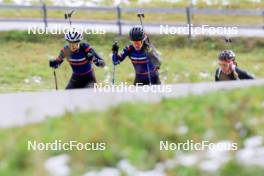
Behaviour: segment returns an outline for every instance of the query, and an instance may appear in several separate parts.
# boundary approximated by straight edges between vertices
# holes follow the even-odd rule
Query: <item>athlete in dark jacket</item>
[[[235,60],[235,53],[231,50],[225,50],[220,53],[218,58],[219,64],[219,68],[217,68],[215,75],[215,81],[224,81],[235,80],[254,79],[254,77],[243,70],[237,67],[237,64]]]
[[[115,65],[119,64],[128,56],[130,59],[134,67],[135,72],[135,76],[134,85],[141,85],[160,84],[160,82],[158,70],[159,69],[161,64],[160,59],[160,57],[153,45],[150,44],[148,39],[143,30],[141,27],[133,27],[130,31],[129,35],[132,44],[129,45],[124,48],[122,53],[118,55],[118,51],[119,47],[117,43],[114,44],[112,48],[113,53],[112,58],[114,66]]]
[[[69,82],[65,89],[85,88],[88,88],[93,87],[96,82],[96,80],[92,64],[94,63],[95,65],[99,67],[103,67],[105,66],[105,62],[103,60],[88,43],[82,43],[81,41],[83,37],[82,38],[82,33],[76,29],[72,29],[65,35],[65,39],[69,42],[69,44],[64,46],[61,50],[59,55],[56,59],[52,60],[50,60],[50,67],[57,68],[61,65],[60,64],[64,61],[65,57],[71,66],[73,73]]]

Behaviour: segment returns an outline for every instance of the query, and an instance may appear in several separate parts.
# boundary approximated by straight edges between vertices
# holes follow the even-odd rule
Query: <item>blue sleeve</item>
[[[90,58],[92,58],[90,59],[94,62],[103,61],[103,59],[91,46],[87,43],[82,43],[82,47],[83,47],[87,57]]]
[[[56,61],[59,63],[57,64],[61,64],[64,60],[64,59],[66,56],[65,52],[66,53],[67,46],[64,46],[60,51],[60,52],[57,58],[56,57]]]
[[[117,55],[118,60],[122,62],[124,60],[125,60],[126,57],[130,55],[131,49],[131,45],[127,46],[126,46],[121,53],[122,54]]]
[[[91,47],[90,46],[88,43],[81,43],[80,46],[85,50],[86,50]]]

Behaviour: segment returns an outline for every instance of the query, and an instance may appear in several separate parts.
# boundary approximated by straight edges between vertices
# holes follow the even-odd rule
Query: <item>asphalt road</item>
[[[234,37],[238,36],[251,37],[264,37],[264,29],[262,25],[256,26],[213,26],[211,25],[207,26],[197,25],[199,26],[194,26],[193,31],[193,36],[199,35],[210,36],[223,36]],[[11,19],[8,20],[0,18],[0,31],[15,30],[25,30],[29,31],[32,29],[39,29],[39,31],[44,31],[44,24],[42,19],[29,19],[25,20]],[[188,26],[185,24],[146,24],[145,29],[147,33],[155,34],[170,35],[188,35]],[[115,21],[96,21],[92,20],[88,21],[79,21],[72,23],[75,25],[84,28],[88,28],[94,31],[103,30],[107,33],[118,33],[119,29]],[[47,32],[52,33],[49,31],[60,31],[60,30],[68,27],[68,23],[62,20],[52,19],[48,23]],[[133,22],[124,21],[122,27],[122,33],[127,34],[132,26],[138,25],[138,22]]]
[[[144,102],[153,103],[161,101],[164,98],[176,98],[193,94],[198,95],[214,91],[227,90],[244,87],[248,87],[256,85],[264,85],[264,79],[258,79],[260,80],[224,82],[216,83],[212,82],[206,83],[192,83],[169,85],[165,85],[171,87],[163,87],[164,92],[152,92],[150,91],[146,92],[142,89],[135,91],[135,87],[131,89],[135,92],[131,92],[125,91],[121,92],[116,90],[111,92],[106,92],[110,90],[108,89],[100,93],[98,89],[96,93],[94,89],[71,90],[65,91],[62,90],[58,91],[35,92],[17,93],[0,94],[0,102],[1,106],[0,111],[0,128],[6,128],[16,126],[22,126],[31,123],[35,123],[43,121],[48,118],[59,116],[67,112],[71,112],[82,111],[86,112],[93,111],[102,111],[112,106],[116,106],[121,103],[126,102]]]

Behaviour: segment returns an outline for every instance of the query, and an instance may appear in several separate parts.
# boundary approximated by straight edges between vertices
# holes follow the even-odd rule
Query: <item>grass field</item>
[[[264,114],[263,104],[264,100],[263,87],[250,88],[237,90],[229,92],[220,91],[202,96],[192,96],[184,98],[175,99],[165,99],[161,102],[156,104],[148,104],[140,103],[142,105],[126,103],[103,112],[77,113],[66,113],[63,117],[59,118],[49,119],[40,124],[28,125],[24,127],[5,129],[0,129],[0,175],[46,175],[45,170],[43,165],[45,160],[52,156],[64,153],[68,154],[71,158],[70,167],[72,171],[72,175],[81,175],[86,171],[98,169],[102,167],[116,167],[117,162],[123,159],[127,159],[137,167],[143,170],[152,168],[155,163],[164,161],[174,156],[174,152],[165,152],[159,150],[159,140],[167,140],[171,142],[183,142],[190,139],[198,142],[205,139],[215,142],[222,140],[231,140],[238,143],[239,149],[243,147],[243,141],[250,136],[258,135],[263,136]],[[219,175],[223,176],[238,175],[246,176],[251,175],[259,176],[263,175],[264,170],[258,167],[246,167],[241,165],[234,159],[232,159],[213,174],[203,172],[195,166],[179,166],[166,171],[168,176],[182,175],[185,176],[202,176]],[[75,140],[81,142],[106,142],[108,149],[102,152],[68,151],[27,151],[27,140],[35,140],[39,142],[52,142],[57,139],[64,141]],[[182,124],[186,125],[189,130],[183,134],[179,133],[176,129]],[[204,137],[208,130],[213,131],[213,135],[209,138]],[[236,128],[238,122],[240,123],[245,133]]]
[[[219,15],[197,14],[192,15],[192,24],[208,24],[215,25],[213,24],[224,25],[249,25],[249,24],[261,26],[263,23],[263,17],[259,16],[249,16],[227,15]],[[144,19],[146,23],[156,23],[183,24],[187,23],[186,13],[182,14],[152,13],[145,13],[146,18]],[[99,11],[93,12],[83,11],[77,11],[74,15],[73,20],[106,20],[117,21],[117,15],[115,11],[111,12]],[[18,18],[16,19],[23,18],[43,18],[42,12],[38,10],[19,10],[1,10],[0,15],[1,18]],[[48,12],[48,18],[64,19],[64,11],[56,10]],[[136,13],[122,13],[122,20],[127,21],[137,21]]]
[[[221,25],[225,24],[234,25],[263,25],[263,17],[259,16],[258,17],[250,16],[224,15],[193,14],[192,24],[216,24]],[[212,3],[209,7],[204,1],[201,0],[194,6],[203,8],[204,7],[220,9],[222,8],[229,9],[256,9],[264,7],[264,2],[255,3],[257,2],[250,2],[246,0],[239,1],[235,0],[231,0],[229,5],[222,5],[221,1],[212,1]],[[187,23],[186,14],[173,14],[163,13],[159,14],[151,13],[146,13],[145,21],[151,23]],[[138,1],[132,1],[128,4],[124,3],[120,3],[122,7],[167,7],[184,8],[189,5],[189,1],[183,1],[175,2],[155,0],[151,2],[138,3]],[[111,12],[101,11],[82,11],[78,10],[74,15],[73,19],[92,20],[116,20],[117,16],[116,11]],[[8,9],[9,10],[2,9],[0,13],[0,18],[42,18],[43,16],[42,11],[38,10]],[[64,15],[64,11],[60,10],[49,10],[47,14],[48,18],[54,18],[63,19]],[[135,13],[126,13],[122,12],[122,20],[137,21]],[[98,5],[105,6],[113,6],[113,1],[101,1]],[[53,4],[49,1],[46,1],[47,4]],[[36,2],[32,4],[37,4],[40,2],[36,1]],[[10,2],[9,0],[2,2]]]
[[[160,102],[154,104],[140,103],[125,103],[102,112],[67,112],[58,118],[50,118],[41,123],[6,129],[0,129],[0,175],[17,175],[24,176],[33,175],[44,176],[48,174],[44,166],[45,161],[51,157],[66,153],[70,158],[69,166],[72,176],[82,175],[88,171],[92,171],[107,167],[116,167],[121,160],[126,159],[138,169],[143,170],[151,170],[157,163],[168,161],[175,156],[175,151],[159,151],[159,144],[160,140],[177,143],[192,139],[196,142],[207,140],[214,143],[225,140],[230,140],[237,143],[239,150],[243,148],[245,140],[253,136],[264,136],[264,101],[263,86],[248,88],[242,88],[231,91],[220,91],[198,96],[191,95],[187,97],[175,99],[164,99]],[[48,59],[56,57],[61,49],[66,43],[63,35],[28,35],[26,31],[9,31],[0,33],[0,93],[26,91],[55,90],[53,71],[48,65]],[[162,63],[160,75],[163,84],[173,84],[189,82],[214,82],[214,74],[217,67],[217,56],[221,50],[229,48],[222,38],[210,37],[198,37],[189,42],[186,36],[168,35],[150,35],[150,40],[161,53]],[[234,38],[231,46],[236,54],[239,67],[248,71],[258,78],[264,78],[264,38]],[[166,176],[229,176],[233,175],[246,176],[250,175],[263,176],[264,168],[253,166],[245,166],[239,163],[235,156],[236,152],[233,152],[230,160],[213,173],[202,171],[197,164],[193,166],[180,165],[166,170]],[[86,35],[85,40],[89,42],[104,59],[108,65],[104,69],[96,68],[97,81],[107,84],[111,81],[112,72],[111,49],[113,42],[117,40],[120,44],[120,50],[129,43],[128,36],[118,37],[114,34],[107,33],[106,35]],[[59,140],[66,142],[73,140],[83,143],[88,142],[104,142],[108,145],[106,151],[27,151],[28,140],[47,143]],[[194,15],[194,23],[205,23],[232,24],[236,23],[245,24],[263,24],[262,18],[220,16],[202,16]],[[134,70],[128,58],[116,68],[116,76],[117,84],[124,82],[133,83]],[[185,15],[163,15],[147,14],[146,22],[186,22]],[[64,89],[71,75],[69,64],[65,61],[56,72],[58,77],[59,89]],[[0,17],[41,17],[40,11],[7,11],[1,10]],[[116,13],[100,13],[78,12],[74,18],[83,19],[89,15],[89,19],[115,19]],[[258,3],[234,0],[228,8],[264,8],[264,2]],[[158,0],[151,3],[143,4],[144,7],[184,7],[188,5],[186,0],[178,3],[166,3]],[[47,15],[53,18],[62,18],[64,11],[55,11]],[[128,20],[136,20],[133,14],[124,14],[123,19]],[[112,1],[102,1],[102,5],[111,5]],[[205,7],[204,3],[200,0],[196,6]],[[137,7],[137,1],[132,1],[131,7]],[[185,132],[179,132],[181,127],[185,127]],[[5,3],[11,0],[4,0]],[[213,8],[219,5],[212,5]]]
[[[56,35],[29,35],[25,32],[11,31],[9,32],[0,32],[1,47],[0,54],[0,64],[2,69],[0,71],[0,85],[1,92],[5,92],[41,89],[54,89],[54,85],[53,70],[48,67],[48,58],[57,56],[61,48],[66,44],[62,36]],[[214,80],[214,73],[217,66],[217,56],[220,51],[229,47],[224,43],[223,39],[217,38],[202,37],[193,39],[192,43],[189,43],[186,37],[170,35],[165,35],[161,36],[150,36],[152,42],[161,53],[163,65],[160,71],[161,79],[164,83],[197,82]],[[248,70],[259,78],[264,77],[263,60],[264,56],[263,47],[264,43],[264,39],[248,38],[235,38],[233,41],[233,49],[237,55],[237,60],[241,68]],[[100,53],[107,63],[106,69],[96,69],[97,81],[106,83],[110,81],[112,73],[111,51],[112,42],[116,40],[120,41],[120,49],[129,43],[127,36],[117,37],[112,34],[104,35],[92,35],[86,36],[86,40]],[[134,71],[128,58],[122,64],[117,66],[116,72],[116,77],[117,83],[124,82],[132,83],[134,78]],[[64,62],[61,68],[57,69],[59,88],[64,88],[70,76],[71,72],[68,62]]]

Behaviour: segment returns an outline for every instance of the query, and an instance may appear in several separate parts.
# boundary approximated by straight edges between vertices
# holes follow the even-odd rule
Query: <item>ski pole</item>
[[[72,10],[69,12],[65,12],[64,16],[65,20],[69,19],[68,20],[71,27],[72,21],[71,20],[72,14],[76,11]]]
[[[138,13],[137,16],[139,19],[144,33],[145,33],[144,28],[142,17],[143,19],[145,17],[144,13]],[[148,76],[149,82],[150,87],[152,83],[151,82],[151,78],[149,64],[150,60],[149,58],[147,65]]]
[[[112,78],[112,83],[114,86],[115,82],[115,67],[116,67],[113,63],[113,67]]]
[[[139,17],[140,21],[143,31],[144,31],[144,27],[142,19],[143,18],[145,17],[144,13],[138,13],[137,16]]]
[[[229,49],[233,51],[232,44],[232,39],[228,37],[226,37],[225,40],[226,44],[229,45]],[[240,80],[238,74],[234,68],[232,68],[233,72],[233,74],[236,80]]]
[[[113,64],[113,68],[112,77],[112,83],[114,86],[115,82],[115,72],[116,68],[115,64]],[[118,52],[119,51],[113,51],[113,54],[117,56]],[[117,45],[118,43],[119,42],[115,41],[114,45]]]
[[[232,44],[231,46],[232,42],[232,39],[228,37],[225,38],[225,42],[229,47],[229,49],[232,49]]]
[[[57,78],[56,74],[56,70],[54,68],[53,70],[54,77],[55,83],[55,87],[57,91],[58,89]]]

